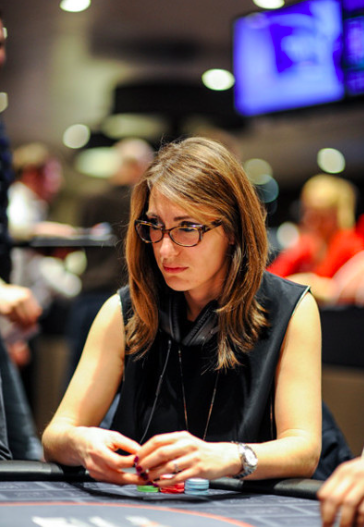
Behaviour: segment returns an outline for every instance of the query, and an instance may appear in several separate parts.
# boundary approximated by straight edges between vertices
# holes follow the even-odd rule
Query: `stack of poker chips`
[[[137,486],[138,491],[145,492],[155,493],[159,492],[166,494],[179,494],[183,493],[190,495],[207,495],[209,488],[209,481],[205,479],[199,478],[192,478],[187,480],[183,483],[179,483],[166,487],[160,488],[160,490],[157,486],[149,485],[141,485]],[[160,479],[168,479],[174,476],[166,474]]]
[[[187,479],[185,483],[185,491],[184,489],[185,494],[194,495],[203,495],[208,494],[209,486],[209,481],[205,479],[199,478],[190,478],[192,479]]]
[[[184,492],[185,486],[184,482],[182,482],[166,487],[160,488],[160,492],[162,493],[169,494],[179,494]],[[166,474],[162,476],[161,475],[161,480],[167,480],[173,478],[173,474]]]
[[[157,486],[149,485],[145,484],[147,485],[139,485],[137,486],[137,490],[141,492],[152,493],[157,493],[159,492],[159,488]]]

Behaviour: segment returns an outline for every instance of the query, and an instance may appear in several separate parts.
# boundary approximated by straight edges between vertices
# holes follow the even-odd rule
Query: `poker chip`
[[[138,491],[143,492],[151,493],[155,493],[159,492],[159,488],[152,485],[138,485],[137,488]]]
[[[190,478],[185,481],[185,491],[184,489],[185,494],[196,495],[204,495],[208,494],[209,486],[209,480],[204,479],[200,478]]]
[[[184,492],[185,486],[184,482],[182,482],[166,487],[162,487],[160,488],[160,492],[166,494],[180,494]],[[172,474],[164,474],[166,475],[162,475],[160,479],[163,480],[167,480],[172,478],[175,476]]]

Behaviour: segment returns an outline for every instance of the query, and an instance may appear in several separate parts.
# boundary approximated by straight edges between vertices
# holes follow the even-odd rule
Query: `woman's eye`
[[[197,226],[197,224],[193,223],[189,223],[185,222],[181,224],[179,228],[183,231],[186,232],[191,232],[196,230]]]
[[[185,232],[192,232],[196,230],[196,227],[190,226],[183,226],[179,227],[179,230]]]

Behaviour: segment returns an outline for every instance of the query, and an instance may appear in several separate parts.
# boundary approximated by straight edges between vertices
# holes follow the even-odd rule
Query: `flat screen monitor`
[[[347,95],[349,98],[359,96],[364,94],[364,0],[343,0],[344,45],[343,66],[344,70]]]
[[[233,67],[235,79],[234,98],[236,111],[245,116],[250,116],[290,110],[335,102],[345,97],[344,77],[342,68],[343,34],[342,13],[340,0],[305,0],[276,10],[258,12],[238,17],[233,24]]]

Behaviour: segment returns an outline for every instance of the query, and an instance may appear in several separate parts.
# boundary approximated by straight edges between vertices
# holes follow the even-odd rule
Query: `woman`
[[[284,477],[311,477],[320,456],[321,434],[320,368],[320,332],[317,306],[306,288],[266,273],[267,243],[263,212],[254,191],[238,161],[221,144],[202,138],[190,138],[163,148],[133,192],[130,225],[127,237],[127,258],[130,286],[108,300],[99,313],[91,329],[81,360],[61,405],[43,436],[46,459],[72,465],[84,465],[95,479],[119,483],[139,484],[146,480],[162,487],[194,477],[213,479],[224,476],[236,476],[257,479]],[[120,400],[110,431],[97,428],[114,398],[121,383]],[[167,484],[160,476],[173,473]],[[135,463],[136,474],[129,470]]]

